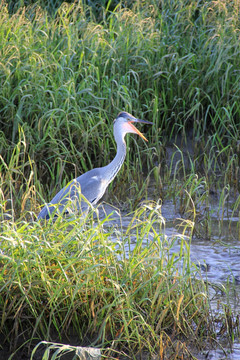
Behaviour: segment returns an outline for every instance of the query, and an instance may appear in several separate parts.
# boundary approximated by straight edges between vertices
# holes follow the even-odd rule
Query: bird
[[[146,141],[148,140],[145,137],[133,124],[134,123],[154,124],[152,122],[136,118],[127,112],[124,111],[119,113],[115,120],[113,122],[113,128],[114,136],[117,146],[117,151],[115,157],[108,165],[101,167],[92,169],[72,180],[56,194],[50,202],[43,207],[38,216],[37,219],[49,219],[54,213],[54,218],[60,214],[66,214],[75,210],[85,212],[88,210],[91,205],[93,206],[97,204],[104,194],[108,186],[116,176],[120,169],[125,159],[127,150],[126,143],[124,138],[127,133],[133,133],[138,135]]]

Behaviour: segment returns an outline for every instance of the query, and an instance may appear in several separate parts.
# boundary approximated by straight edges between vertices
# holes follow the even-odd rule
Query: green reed
[[[119,111],[125,110],[155,122],[152,129],[147,129],[150,148],[155,151],[146,152],[141,140],[127,140],[130,150],[125,165],[129,180],[138,182],[139,164],[144,161],[149,172],[152,167],[152,155],[155,161],[162,161],[162,148],[166,138],[174,139],[179,133],[187,140],[188,134],[187,129],[192,128],[196,143],[194,155],[199,159],[206,153],[212,152],[211,158],[207,158],[207,164],[220,161],[220,172],[226,159],[231,158],[231,167],[227,168],[228,181],[235,182],[239,174],[237,157],[232,156],[237,150],[239,127],[238,85],[240,75],[234,70],[239,67],[239,51],[236,33],[238,23],[237,0],[223,6],[222,2],[208,2],[203,4],[198,2],[163,1],[159,7],[156,2],[136,3],[130,10],[110,1],[107,9],[102,8],[101,16],[97,19],[95,10],[80,1],[74,4],[62,4],[52,16],[39,3],[26,7],[20,6],[16,14],[9,14],[5,1],[1,5],[1,28],[0,33],[2,49],[0,73],[2,81],[0,96],[1,118],[3,131],[1,135],[3,145],[1,151],[5,163],[9,163],[14,145],[19,142],[19,125],[23,130],[26,140],[26,149],[32,162],[36,164],[39,182],[47,185],[36,190],[44,193],[44,198],[52,197],[56,190],[56,184],[67,182],[73,177],[95,166],[105,165],[114,155],[115,149],[112,132],[112,121]],[[118,184],[126,192],[126,183],[119,177]]]
[[[53,331],[61,340],[70,329],[83,341],[88,337],[93,345],[103,348],[106,356],[127,349],[134,357],[137,349],[170,358],[169,349],[174,349],[176,357],[187,356],[188,348],[183,341],[190,335],[200,345],[201,340],[215,336],[213,321],[208,312],[208,298],[204,283],[195,279],[196,273],[191,271],[188,242],[182,236],[179,254],[171,252],[175,239],[167,240],[163,237],[163,220],[158,205],[141,208],[142,201],[147,198],[149,185],[154,186],[155,199],[173,199],[177,211],[186,218],[182,224],[183,232],[191,235],[199,222],[207,236],[211,237],[210,208],[210,193],[219,194],[219,220],[223,221],[223,212],[230,205],[233,216],[239,217],[239,72],[238,10],[239,1],[150,1],[144,2],[136,1],[133,5],[109,1],[106,8],[97,9],[80,1],[73,4],[63,4],[57,9],[49,11],[52,1],[44,9],[42,1],[23,7],[21,2],[13,8],[3,1],[0,6],[0,40],[1,48],[0,71],[0,148],[1,284],[0,301],[2,310],[1,331],[14,348],[23,339],[32,343],[34,338],[52,341]],[[151,128],[141,128],[150,142],[146,144],[140,139],[128,136],[126,140],[129,149],[123,169],[109,189],[110,199],[122,208],[137,209],[127,229],[106,228],[107,220],[80,219],[44,224],[34,223],[40,204],[51,199],[69,180],[94,167],[106,165],[113,157],[116,150],[112,130],[112,121],[122,109],[154,122]],[[169,142],[177,144],[169,159],[167,152]],[[233,193],[237,201],[229,205],[227,197]],[[131,236],[135,236],[135,248],[131,247]]]
[[[167,334],[173,333],[172,342],[181,342],[181,336],[192,335],[200,345],[199,329],[209,331],[208,309],[204,283],[196,278],[197,272],[192,268],[189,256],[189,244],[187,238],[171,239],[164,238],[164,223],[159,206],[150,203],[143,206],[132,215],[132,220],[126,229],[117,228],[109,222],[109,217],[99,220],[90,213],[86,219],[79,218],[66,220],[59,218],[54,222],[42,223],[29,223],[21,221],[14,223],[10,221],[1,223],[1,282],[0,303],[3,310],[1,321],[1,330],[13,347],[18,345],[18,341],[28,340],[30,346],[34,339],[51,341],[56,334],[60,340],[69,333],[77,334],[80,342],[90,339],[92,346],[103,348],[110,354],[114,350],[122,351],[126,346],[132,355],[137,349],[146,350],[152,353],[158,353],[160,348],[160,338],[167,352]],[[179,254],[171,250],[176,241],[180,242]],[[194,331],[191,325],[193,320],[199,327]],[[186,226],[191,230],[191,222]]]

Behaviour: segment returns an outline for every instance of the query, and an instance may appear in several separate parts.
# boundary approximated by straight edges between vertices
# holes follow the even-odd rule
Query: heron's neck
[[[117,152],[115,157],[112,161],[111,163],[104,167],[105,169],[105,175],[108,183],[110,183],[115,177],[119,171],[123,163],[126,156],[126,144],[124,138],[124,136],[118,137],[120,138],[115,137],[115,139],[117,143]]]

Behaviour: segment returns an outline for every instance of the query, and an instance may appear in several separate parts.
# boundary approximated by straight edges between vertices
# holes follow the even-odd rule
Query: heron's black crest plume
[[[120,112],[117,117],[117,118],[122,117],[128,119],[128,118],[132,118],[132,115],[126,112]]]

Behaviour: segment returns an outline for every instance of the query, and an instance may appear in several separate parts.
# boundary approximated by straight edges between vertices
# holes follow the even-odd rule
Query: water
[[[236,286],[240,284],[240,241],[238,238],[238,234],[239,218],[224,218],[221,223],[221,230],[219,227],[219,220],[217,219],[215,214],[212,214],[211,223],[211,240],[193,236],[191,242],[190,253],[191,259],[202,271],[202,276],[215,284],[227,282],[227,281],[234,282]],[[175,206],[170,202],[162,205],[161,212],[165,223],[162,230],[162,236],[171,240],[179,237],[179,241],[175,241],[173,246],[171,249],[172,252],[178,252],[181,244],[181,240],[184,236],[182,235],[180,223],[185,221],[184,219],[180,219],[180,215],[175,213]],[[131,216],[121,214],[114,208],[106,204],[104,208],[105,212],[102,216],[103,217],[114,212],[113,216],[108,220],[108,225],[121,228],[125,230],[129,227],[129,224],[132,220]],[[135,238],[133,234],[130,250],[134,248],[135,244]],[[229,231],[229,223],[231,220],[231,231]],[[147,238],[146,243],[150,240]],[[126,252],[130,251],[126,248]],[[220,230],[221,235],[218,234]]]
[[[197,357],[198,360],[239,360],[240,358],[240,343],[233,343],[233,346],[231,350],[226,346],[224,349],[224,350],[219,349],[207,351],[204,351],[201,355],[200,353]]]
[[[230,307],[235,316],[240,316],[240,259],[239,218],[233,216],[230,210],[220,211],[218,202],[211,204],[211,234],[210,241],[208,238],[192,236],[190,250],[190,255],[192,262],[198,266],[200,276],[215,286],[210,290],[210,299],[211,309],[214,313],[218,311],[219,302],[224,303]],[[161,212],[165,222],[163,237],[170,239],[175,239],[173,247],[171,249],[172,252],[178,252],[180,248],[182,236],[181,230],[179,227],[180,220],[176,221],[181,216],[176,213],[173,203],[170,201],[163,204],[161,208]],[[219,346],[216,350],[205,351],[195,356],[200,360],[206,359],[217,360],[224,359],[235,360],[240,359],[240,343],[238,338],[232,345],[231,350],[228,343],[221,342],[222,350]],[[131,217],[120,215],[116,211],[114,217],[109,221],[110,225],[115,227],[120,226],[126,229],[131,221]],[[126,252],[132,250],[135,245],[135,238],[133,234],[130,248],[126,249]],[[106,205],[105,210],[107,214],[111,213],[114,209]]]

